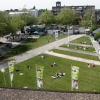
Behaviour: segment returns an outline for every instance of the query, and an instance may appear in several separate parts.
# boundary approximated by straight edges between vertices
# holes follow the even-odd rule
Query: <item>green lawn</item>
[[[38,39],[36,39],[30,38],[26,40],[23,44],[16,47],[6,54],[1,58],[0,59],[1,60],[14,56],[22,53],[28,51],[28,50],[37,48],[44,45],[55,41],[55,36],[45,35],[47,36],[42,36]],[[67,37],[67,35],[59,34],[58,40],[59,39],[61,39]],[[49,39],[49,43],[48,41]]]
[[[63,50],[53,49],[51,51],[62,54],[64,54],[77,57],[89,59],[94,60],[100,61],[98,57],[99,56],[94,56],[80,53],[72,52]]]
[[[89,37],[85,36],[81,37],[72,41],[70,42],[72,43],[76,43],[81,44],[83,43],[80,43],[85,41],[87,46],[88,45],[92,45],[92,43]]]
[[[36,88],[36,71],[35,64],[41,65],[44,66],[44,78],[43,76],[44,81],[44,85],[43,89],[50,90],[62,90],[71,91],[71,65],[77,66],[80,67],[79,76],[79,89],[74,91],[84,91],[88,92],[89,91],[94,92],[95,89],[97,91],[95,92],[100,92],[100,75],[100,66],[96,66],[90,69],[91,68],[88,68],[86,63],[70,60],[57,57],[48,55],[45,54],[46,58],[40,58],[40,55],[30,59],[22,62],[15,65],[15,70],[17,69],[21,70],[18,72],[14,71],[14,74],[13,87],[22,88],[25,86],[26,86],[30,88]],[[51,79],[51,75],[55,75],[58,72],[65,72],[66,74],[66,75],[60,78],[55,79]],[[7,85],[7,87],[10,87],[10,85],[8,69],[6,69],[5,76],[6,81]],[[4,86],[3,75],[0,71],[0,86]],[[50,64],[54,62],[56,62],[57,66],[55,67],[51,67]],[[29,69],[27,68],[27,66],[31,66],[33,68]],[[21,75],[20,77],[19,73],[23,73],[22,77]]]
[[[70,46],[68,46],[65,44],[64,44],[59,47],[62,47],[72,49],[81,50],[81,51],[94,52],[95,51],[94,47],[88,47],[87,45],[88,49],[84,50],[83,48],[86,46],[81,46],[70,44]]]

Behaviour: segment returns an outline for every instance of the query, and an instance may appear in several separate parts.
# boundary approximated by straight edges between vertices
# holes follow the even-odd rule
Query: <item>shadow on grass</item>
[[[26,40],[23,45],[19,45],[13,49],[12,50],[1,57],[0,56],[0,61],[10,57],[12,57],[25,52],[31,49],[32,49],[30,43],[28,46],[28,43],[37,42],[37,39],[30,38]]]
[[[6,59],[6,58],[14,56],[25,52],[31,49],[32,48],[28,45],[20,45],[16,47],[6,54],[1,57],[0,60],[0,61]]]
[[[32,38],[28,38],[25,42],[26,43],[37,42],[37,39]]]

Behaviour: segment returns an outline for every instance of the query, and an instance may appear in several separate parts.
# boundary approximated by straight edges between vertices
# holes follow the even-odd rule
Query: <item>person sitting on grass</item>
[[[32,66],[28,66],[26,67],[30,69],[31,67]]]
[[[45,58],[45,55],[43,55],[39,57],[44,58]]]
[[[51,63],[51,67],[57,66],[55,62],[52,64]]]
[[[88,64],[88,68],[90,68],[94,67],[94,64],[92,63],[90,64]]]

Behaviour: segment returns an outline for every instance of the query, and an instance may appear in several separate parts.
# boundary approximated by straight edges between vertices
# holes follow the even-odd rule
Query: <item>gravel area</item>
[[[97,93],[74,93],[63,91],[54,91],[56,92],[52,91],[43,91],[43,90],[41,91],[29,89],[14,89],[4,88],[0,88],[0,100],[100,100],[100,92],[99,94]]]

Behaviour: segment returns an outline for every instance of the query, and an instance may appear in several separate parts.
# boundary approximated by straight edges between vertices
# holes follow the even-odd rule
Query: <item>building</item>
[[[95,14],[95,6],[93,5],[79,6],[61,6],[61,2],[59,0],[57,3],[56,1],[56,6],[53,6],[52,8],[52,12],[54,15],[58,15],[61,11],[62,9],[66,7],[76,11],[79,15],[81,17],[83,17],[87,9],[91,9],[91,15],[94,14]]]
[[[9,15],[13,16],[14,15],[19,15],[23,13],[28,13],[28,12],[16,11],[18,12],[14,11],[15,12],[11,11],[13,12],[9,12]]]
[[[38,10],[33,8],[28,10],[28,11],[36,17],[38,17]]]
[[[25,11],[21,10],[9,10],[10,11],[8,12],[8,9],[6,12],[7,12],[9,13],[9,15],[13,16],[14,15],[19,15],[23,13],[30,13],[34,15],[36,17],[38,17],[38,11],[37,8],[36,10],[34,6],[32,9],[25,9]]]

